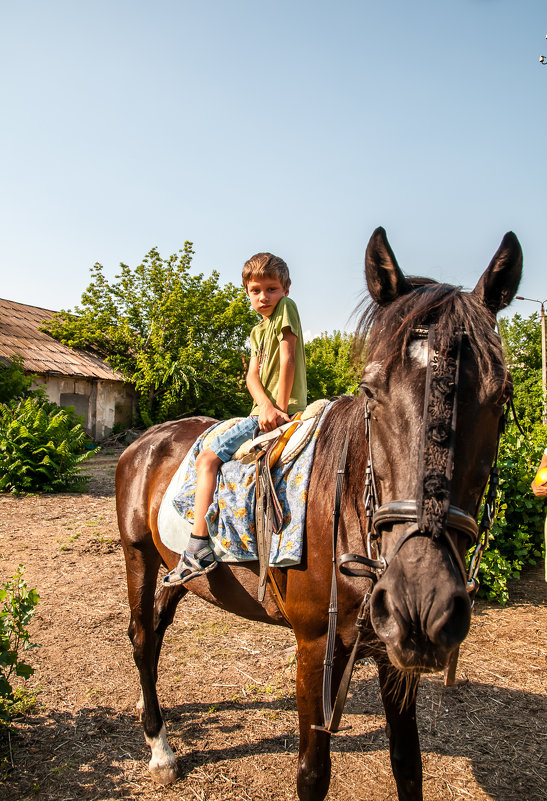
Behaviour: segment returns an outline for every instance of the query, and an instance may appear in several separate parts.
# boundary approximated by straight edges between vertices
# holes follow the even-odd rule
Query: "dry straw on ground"
[[[93,477],[88,494],[0,498],[0,581],[13,574],[19,562],[24,564],[27,583],[39,590],[41,598],[32,627],[32,638],[42,646],[30,655],[36,671],[29,684],[36,693],[37,706],[20,720],[11,739],[12,764],[0,783],[0,799],[57,801],[136,799],[143,801],[294,800],[298,725],[294,694],[294,642],[291,632],[238,619],[190,597],[183,602],[167,636],[160,665],[159,691],[167,722],[170,742],[177,754],[182,778],[168,789],[153,785],[147,770],[148,751],[136,713],[137,677],[126,632],[128,620],[123,560],[117,537],[112,480],[117,453],[104,453],[92,462]],[[543,801],[547,797],[546,708],[546,588],[539,568],[516,585],[507,609],[478,602],[469,638],[462,647],[458,673],[470,682],[459,689],[446,689],[432,677],[423,679],[419,697],[419,718],[424,768],[425,800],[456,799],[466,801]],[[387,750],[382,709],[374,666],[362,663],[357,668],[344,721],[352,728],[333,739],[333,776],[329,801],[381,801],[397,798]]]

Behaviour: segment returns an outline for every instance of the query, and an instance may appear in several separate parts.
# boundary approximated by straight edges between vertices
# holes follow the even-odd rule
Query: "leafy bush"
[[[530,429],[525,440],[514,425],[510,425],[502,439],[498,460],[500,475],[497,515],[492,528],[489,548],[484,553],[479,574],[481,585],[478,595],[505,603],[508,599],[508,579],[519,578],[522,570],[526,565],[533,564],[542,556],[545,510],[543,500],[534,496],[530,486],[540,462],[542,453],[547,441],[547,431],[541,424]]]
[[[95,452],[84,449],[88,438],[80,423],[76,421],[73,411],[62,409],[37,397],[30,397],[0,405],[0,491],[21,492],[82,490],[85,485],[85,478],[78,474],[77,469],[80,464]]]
[[[10,401],[15,398],[26,397],[33,392],[29,390],[34,377],[25,375],[22,356],[14,356],[7,365],[0,362],[0,403],[5,403]]]
[[[35,589],[28,589],[23,578],[23,569],[20,564],[15,576],[0,586],[0,724],[9,722],[18,705],[20,693],[12,687],[11,678],[15,676],[28,679],[35,670],[21,658],[21,652],[38,646],[31,644],[29,634],[26,627],[34,613],[34,609],[38,603],[39,596]]]

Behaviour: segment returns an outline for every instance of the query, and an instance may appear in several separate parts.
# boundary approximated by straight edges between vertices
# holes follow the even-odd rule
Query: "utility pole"
[[[546,340],[546,333],[545,310],[544,306],[547,301],[547,299],[540,301],[536,299],[527,298],[522,296],[516,296],[516,299],[534,302],[540,304],[541,336],[542,373],[543,414],[542,419],[543,425],[547,425],[547,363]]]

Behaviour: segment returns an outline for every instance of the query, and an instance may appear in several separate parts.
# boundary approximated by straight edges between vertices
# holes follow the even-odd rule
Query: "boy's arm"
[[[288,415],[275,407],[266,394],[260,380],[259,374],[258,361],[256,357],[252,356],[250,361],[246,379],[246,385],[253,399],[259,408],[259,426],[260,430],[265,432],[273,430],[279,425],[289,420]]]
[[[282,330],[283,338],[280,343],[279,355],[280,361],[280,370],[277,403],[277,408],[286,413],[294,382],[295,368],[295,354],[297,337],[288,326]]]

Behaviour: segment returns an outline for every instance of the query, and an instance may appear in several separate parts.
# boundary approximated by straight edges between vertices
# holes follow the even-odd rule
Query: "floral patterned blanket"
[[[214,500],[207,514],[207,521],[211,540],[217,559],[226,562],[239,562],[257,560],[254,514],[256,465],[233,460],[224,464],[219,472]],[[279,463],[271,470],[278,497],[284,513],[282,529],[279,534],[273,536],[270,557],[270,565],[279,567],[300,564],[305,526],[307,493],[316,442],[326,411],[331,407],[328,403],[311,439],[292,463],[284,465]],[[204,439],[218,423],[199,437],[177,472],[163,501],[159,519],[160,536],[167,546],[181,554],[189,537],[193,520],[196,479],[195,460],[201,450]],[[175,520],[172,513],[173,505],[178,513]]]

